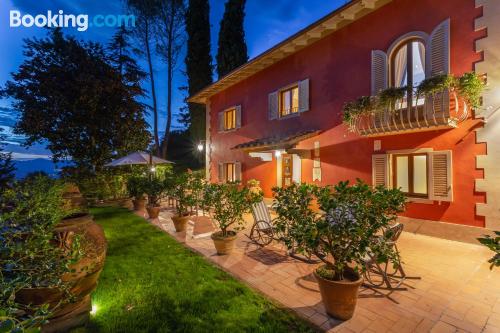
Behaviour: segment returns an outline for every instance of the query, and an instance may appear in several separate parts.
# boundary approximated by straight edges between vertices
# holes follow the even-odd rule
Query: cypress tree
[[[186,23],[187,39],[187,52],[185,60],[188,83],[188,95],[191,96],[195,94],[205,87],[212,83],[212,64],[210,36],[209,7],[209,0],[189,0],[189,4],[185,19]],[[196,143],[204,139],[205,135],[205,106],[188,102],[189,114],[189,130],[192,141]]]
[[[248,61],[247,47],[245,41],[245,36],[243,24],[245,13],[245,4],[246,0],[228,0],[225,5],[225,11],[220,26],[218,45],[217,64],[217,70],[219,78],[227,74],[234,69]]]

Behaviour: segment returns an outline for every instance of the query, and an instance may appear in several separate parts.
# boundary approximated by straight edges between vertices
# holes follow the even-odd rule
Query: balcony
[[[359,115],[353,121],[350,126],[351,130],[365,137],[371,137],[416,132],[445,129],[456,128],[459,123],[467,119],[469,115],[469,109],[466,103],[458,97],[456,93],[447,90],[426,98],[421,98],[410,105],[406,102],[406,98],[395,103],[394,107],[383,109],[376,109],[370,112]]]

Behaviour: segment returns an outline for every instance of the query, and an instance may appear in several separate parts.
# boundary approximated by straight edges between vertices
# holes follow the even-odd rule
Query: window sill
[[[239,128],[233,128],[235,129],[222,130],[224,131],[219,131],[219,133],[229,133],[237,131]]]
[[[430,199],[426,198],[408,197],[407,196],[408,202],[414,203],[427,204],[434,204],[434,201]]]
[[[278,120],[283,120],[293,118],[300,116],[300,112],[296,112],[296,113],[289,114],[284,116],[280,116],[279,115]]]

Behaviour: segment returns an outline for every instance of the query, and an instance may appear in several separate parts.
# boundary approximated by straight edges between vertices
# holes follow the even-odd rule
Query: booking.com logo
[[[89,27],[117,27],[121,26],[130,27],[135,27],[135,15],[95,15],[89,21],[89,15],[83,14],[76,15],[72,14],[65,14],[63,10],[59,10],[56,14],[49,10],[46,15],[44,14],[39,14],[34,16],[28,14],[22,15],[20,11],[16,10],[10,10],[10,27],[16,28],[17,27],[46,27],[77,28],[79,32],[87,31]]]

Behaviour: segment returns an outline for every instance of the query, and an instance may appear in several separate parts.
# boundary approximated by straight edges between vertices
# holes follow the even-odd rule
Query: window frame
[[[413,49],[409,46],[411,46],[413,42],[419,42],[424,45],[424,54],[427,58],[427,49],[426,40],[421,37],[416,36],[412,36],[399,42],[396,47],[391,50],[389,61],[390,65],[390,69],[389,87],[396,87],[396,57],[399,52],[403,47],[407,46],[407,62],[406,66],[407,74],[407,95],[406,108],[413,108],[416,101],[415,106],[418,106],[418,101],[416,100],[416,96],[414,96],[414,90],[413,73],[414,69],[413,64]],[[427,72],[426,67],[429,65],[425,62],[423,70],[426,75]],[[412,96],[409,100],[408,96]]]
[[[419,153],[401,153],[392,155],[392,176],[393,188],[399,188],[397,182],[397,157],[408,157],[408,192],[402,192],[408,197],[413,198],[417,198],[426,199],[430,198],[430,179],[431,175],[429,173],[430,170],[429,165],[429,154],[425,152]],[[427,194],[418,193],[414,193],[414,156],[426,156],[426,182]]]
[[[278,91],[278,117],[281,118],[293,117],[299,114],[300,103],[299,98],[300,100],[299,91],[299,86],[298,82],[283,88]],[[284,95],[286,92],[290,92],[290,104],[291,107],[288,114],[284,114],[285,109],[284,108]],[[293,103],[293,90],[295,90],[296,88],[297,94],[297,104],[295,109],[294,110]]]
[[[224,163],[223,164],[224,180],[226,183],[231,182],[235,182],[236,176],[236,163],[234,162],[226,162]],[[229,171],[229,166],[231,166],[232,173],[227,172]],[[231,173],[231,181],[228,177]]]
[[[231,131],[236,129],[237,128],[236,123],[237,112],[236,111],[236,107],[232,107],[223,111],[223,127],[224,131]],[[228,114],[232,113],[232,120],[231,118],[232,123],[232,127],[228,127],[229,119]]]

